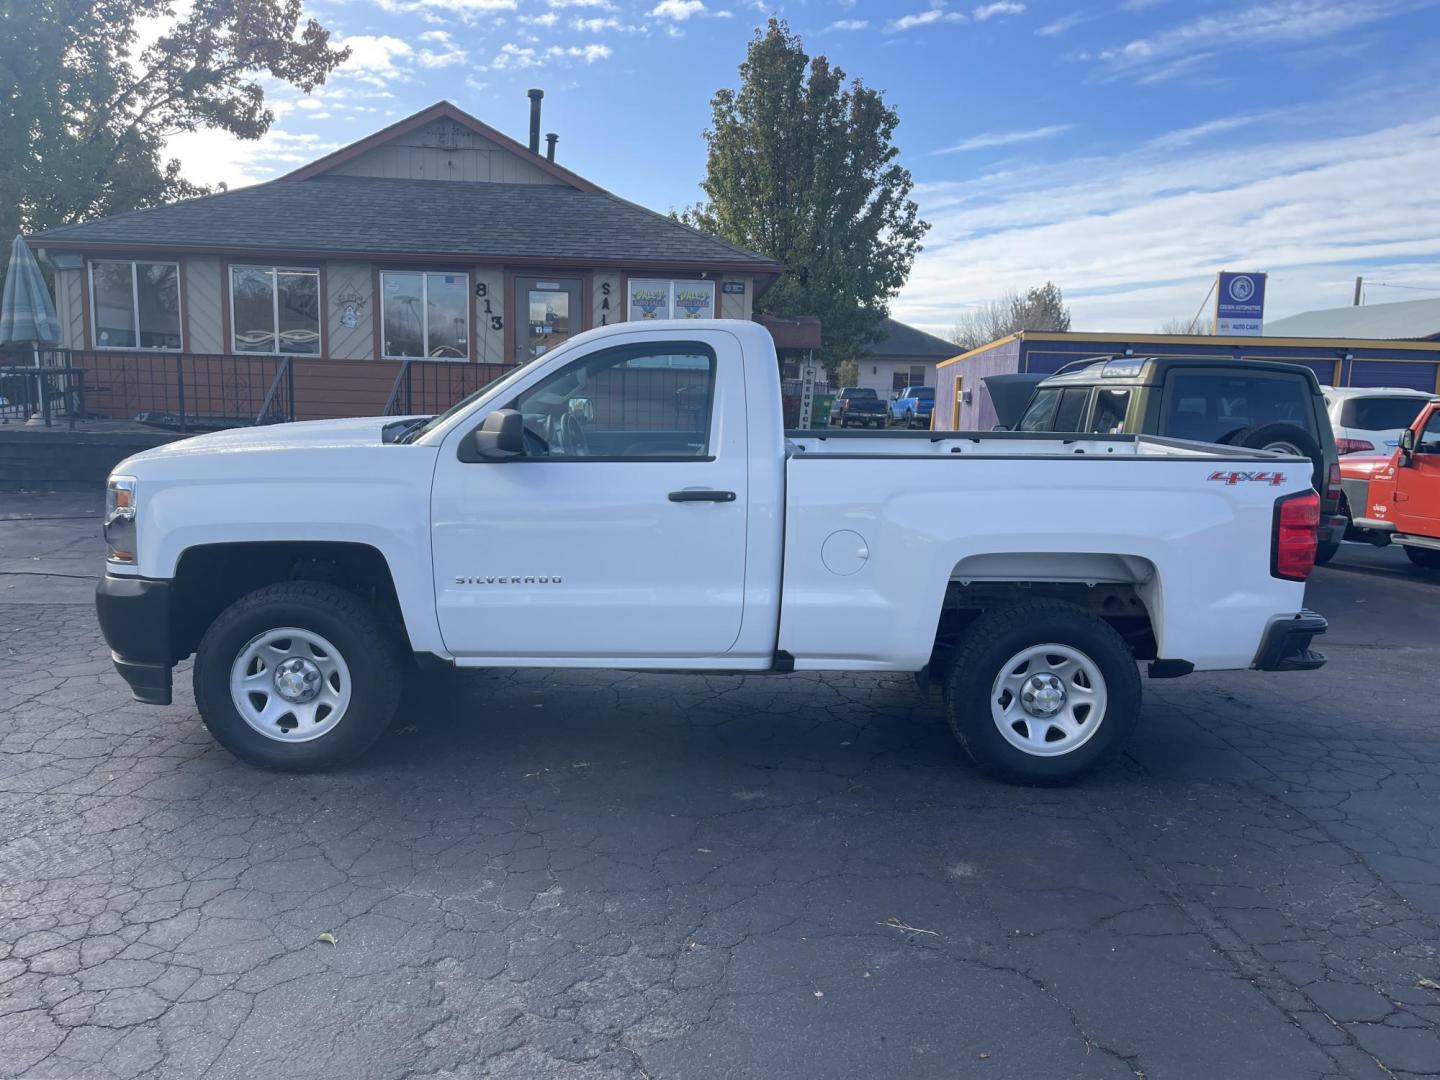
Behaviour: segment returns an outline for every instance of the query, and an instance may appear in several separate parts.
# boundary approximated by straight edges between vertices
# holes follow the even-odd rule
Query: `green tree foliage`
[[[1071,315],[1060,288],[1051,281],[1043,285],[1031,287],[1023,293],[1012,290],[965,313],[951,331],[950,340],[963,350],[969,350],[1022,330],[1043,331],[1068,331],[1071,327]]]
[[[280,80],[309,92],[349,55],[329,44],[329,32],[313,19],[302,20],[302,0],[197,0],[188,8],[163,0],[0,0],[0,234],[7,242],[18,231],[33,232],[205,192],[182,178],[178,162],[163,155],[167,137],[199,128],[219,128],[243,139],[260,138],[275,118],[266,105],[261,79]]]
[[[760,310],[779,315],[815,314],[821,319],[826,361],[856,355],[880,337],[889,302],[905,283],[928,225],[919,219],[917,205],[908,198],[914,184],[891,140],[899,118],[878,93],[847,77],[823,56],[809,57],[786,23],[774,18],[754,36],[740,69],[741,87],[720,89],[712,99],[712,126],[705,134],[709,149],[707,174],[702,187],[708,199],[683,214],[686,223],[777,260],[787,269],[759,302]]]

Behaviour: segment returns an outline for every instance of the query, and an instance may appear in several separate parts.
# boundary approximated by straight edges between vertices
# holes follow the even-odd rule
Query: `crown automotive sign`
[[[1216,335],[1257,336],[1262,334],[1266,275],[1262,273],[1241,273],[1222,271],[1219,275],[1216,293],[1215,331]]]

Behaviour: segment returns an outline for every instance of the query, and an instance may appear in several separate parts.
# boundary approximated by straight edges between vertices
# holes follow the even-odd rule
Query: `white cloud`
[[[1403,268],[1427,266],[1432,283],[1440,268],[1440,202],[1433,197],[1433,177],[1440,168],[1440,117],[1350,135],[1188,151],[1152,147],[1061,163],[1010,169],[964,181],[921,184],[914,195],[932,229],[907,286],[894,307],[897,319],[942,330],[952,325],[963,305],[993,297],[1005,289],[1055,280],[1073,305],[1077,330],[1151,331],[1167,318],[1193,315],[1217,269],[1227,267],[1271,272],[1267,300],[1271,318],[1309,308],[1345,304],[1356,272],[1419,282],[1420,270],[1405,277]]]
[[[449,33],[443,30],[433,30],[419,34],[419,40],[432,44],[435,48],[423,48],[418,55],[419,62],[425,67],[431,69],[442,68],[468,60],[468,52],[456,44]]]
[[[554,10],[537,15],[521,16],[519,20],[521,23],[546,27],[554,27],[558,22],[559,16]]]
[[[415,57],[416,51],[407,41],[388,35],[357,35],[340,39],[336,44],[351,50],[351,56],[334,71],[337,78],[348,78],[378,86],[405,79],[409,62]]]
[[[375,0],[382,10],[394,13],[420,13],[424,16],[436,12],[443,12],[469,22],[480,16],[500,11],[511,11],[516,9],[518,0]]]
[[[1205,57],[1227,47],[1256,47],[1311,42],[1387,18],[1402,9],[1399,4],[1385,0],[1279,0],[1217,15],[1204,15],[1147,37],[1137,38],[1101,53],[1100,57],[1120,71]]]
[[[184,178],[197,183],[212,185],[224,183],[233,188],[259,183],[285,173],[339,148],[339,144],[331,142],[316,134],[287,132],[273,128],[258,140],[241,140],[227,132],[216,129],[204,129],[176,134],[167,141],[166,153],[181,160]],[[324,114],[311,114],[316,119]]]
[[[1270,114],[1250,114],[1219,118],[1188,127],[1167,132],[1151,140],[1150,146],[1157,149],[1176,149],[1187,146],[1215,135],[1252,125]]]
[[[649,12],[653,16],[670,19],[676,21],[684,21],[695,15],[705,14],[706,10],[703,0],[662,0]]]
[[[616,5],[608,0],[547,0],[548,6],[552,8],[591,8],[606,11],[617,11]]]
[[[620,22],[612,16],[601,16],[603,17],[580,18],[574,19],[571,24],[572,28],[585,32],[598,33],[609,29],[618,30],[622,28]]]
[[[961,12],[946,11],[943,7],[935,6],[923,12],[903,16],[892,21],[886,28],[887,33],[903,32],[914,28],[941,22],[964,22],[967,17]]]
[[[932,152],[936,155],[958,153],[1000,147],[1046,139],[1070,130],[1074,125],[1062,124],[1015,131],[983,133],[969,138],[957,144]]]
[[[863,30],[869,27],[869,21],[861,19],[846,19],[833,22],[825,29],[832,31],[850,32]]]
[[[1093,17],[1080,12],[1074,12],[1055,19],[1039,27],[1035,32],[1037,36],[1057,36],[1064,33],[1078,25],[1091,20]]]
[[[973,15],[976,21],[985,21],[998,16],[1020,14],[1025,11],[1025,4],[1011,0],[996,0],[996,2],[981,5],[973,8]]]
[[[572,59],[578,59],[589,65],[612,56],[612,50],[604,44],[589,44],[581,46],[551,46],[542,51],[532,47],[505,42],[488,67],[493,70],[522,70],[538,66],[546,61]]]

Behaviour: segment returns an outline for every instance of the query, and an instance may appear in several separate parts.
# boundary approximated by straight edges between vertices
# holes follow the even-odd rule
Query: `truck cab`
[[[1388,456],[1353,454],[1341,458],[1342,484],[1353,515],[1351,538],[1381,544],[1399,544],[1413,563],[1427,569],[1440,569],[1440,401],[1431,401],[1408,428],[1401,431],[1398,447]]]

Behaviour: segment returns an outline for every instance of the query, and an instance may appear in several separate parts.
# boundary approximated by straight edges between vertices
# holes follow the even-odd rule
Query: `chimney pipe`
[[[527,91],[530,102],[529,147],[530,151],[538,155],[540,146],[541,108],[541,101],[544,95],[544,90],[532,88]]]
[[[558,134],[552,132],[546,135],[547,147],[546,157],[549,162],[554,163],[555,157],[556,145],[558,141]]]

